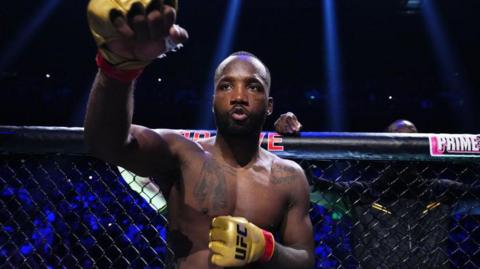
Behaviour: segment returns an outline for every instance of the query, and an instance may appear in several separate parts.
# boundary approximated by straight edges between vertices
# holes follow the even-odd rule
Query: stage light
[[[7,68],[10,64],[26,46],[33,37],[39,32],[38,30],[58,5],[60,2],[60,0],[46,0],[41,8],[32,19],[32,20],[23,27],[12,40],[12,41],[6,48],[6,50],[1,52],[0,57],[0,72]]]
[[[449,92],[454,93],[449,97],[451,106],[458,115],[459,122],[461,122],[462,126],[460,126],[466,130],[472,130],[474,126],[473,107],[471,95],[473,91],[471,85],[459,75],[459,70],[464,70],[457,58],[455,50],[452,46],[447,34],[446,27],[444,26],[436,5],[436,1],[430,0],[424,0],[421,5],[423,17],[426,28],[431,40],[431,44],[438,64],[438,76],[447,87]],[[463,107],[461,109],[453,107],[454,99],[459,99],[466,100]]]
[[[230,0],[228,4],[227,12],[225,12],[223,27],[221,31],[214,57],[212,62],[211,62],[208,82],[205,86],[201,100],[202,103],[198,115],[196,128],[206,130],[214,128],[211,110],[211,101],[212,91],[214,88],[213,75],[218,64],[231,52],[233,39],[237,24],[241,6],[241,0]]]
[[[322,96],[319,90],[315,89],[311,89],[311,90],[306,91],[304,95],[306,99],[313,100],[322,98]]]
[[[340,58],[338,49],[339,47],[336,22],[336,15],[335,0],[324,0],[324,16],[325,38],[324,36],[326,52],[325,59],[326,59],[325,66],[327,82],[326,86],[328,99],[327,105],[328,125],[329,131],[344,131],[345,128],[344,123],[345,122],[343,110],[344,109],[342,91],[343,86],[341,80]]]
[[[403,0],[403,10],[402,10],[404,14],[418,14],[420,10],[420,8],[422,4],[422,0],[407,0],[405,1]]]

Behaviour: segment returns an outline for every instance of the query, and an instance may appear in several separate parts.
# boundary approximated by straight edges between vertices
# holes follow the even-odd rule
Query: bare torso
[[[208,235],[212,218],[218,216],[227,215],[244,217],[261,228],[275,233],[280,229],[284,218],[290,204],[289,190],[298,178],[292,162],[284,160],[262,149],[255,160],[243,167],[232,167],[224,161],[219,151],[213,144],[213,139],[208,139],[199,143],[195,148],[190,150],[186,160],[181,161],[179,176],[169,188],[168,193],[169,244],[175,252],[178,268],[220,268],[209,263],[210,253],[208,246]],[[255,268],[254,262],[247,268]]]

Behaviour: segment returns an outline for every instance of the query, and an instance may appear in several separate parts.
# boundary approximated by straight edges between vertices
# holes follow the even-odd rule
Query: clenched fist
[[[265,262],[270,260],[274,253],[275,241],[273,235],[269,232],[264,230],[249,222],[244,218],[240,217],[224,216],[220,216],[212,219],[212,226],[209,235],[209,247],[212,252],[211,262],[216,265],[224,267],[239,266],[243,266],[247,264],[258,260]]]
[[[130,70],[143,68],[160,55],[166,52],[177,44],[185,41],[188,37],[186,30],[174,24],[176,16],[177,1],[149,0],[91,0],[89,3],[87,16],[90,29],[97,44],[100,53],[106,61],[116,69],[121,70]]]

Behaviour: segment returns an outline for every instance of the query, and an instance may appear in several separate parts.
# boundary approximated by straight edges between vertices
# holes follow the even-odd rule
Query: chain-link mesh
[[[317,161],[297,160],[306,170],[312,186],[310,215],[314,225],[316,268],[480,268],[480,187],[480,164],[476,162],[455,163],[451,162],[352,161],[347,160]],[[131,184],[134,177],[122,176],[117,168],[91,158],[67,155],[13,155],[0,155],[0,267],[5,268],[55,268],[59,267],[104,268],[164,268],[172,261],[172,253],[166,242],[166,218],[159,212],[165,209],[159,196],[153,194],[141,180]]]
[[[166,218],[152,209],[148,202],[132,191],[124,180],[120,179],[118,170],[100,161],[89,158],[60,155],[17,156],[0,156],[0,221],[0,266],[10,268],[60,268],[90,268],[94,267],[105,268],[164,268],[172,254],[166,243]]]
[[[422,162],[338,161],[301,161],[302,166],[308,171],[313,187],[311,197],[312,205],[311,216],[315,231],[317,268],[480,268],[480,165],[476,163]]]

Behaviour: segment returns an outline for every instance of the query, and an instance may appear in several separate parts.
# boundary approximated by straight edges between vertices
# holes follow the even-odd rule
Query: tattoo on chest
[[[201,172],[200,179],[196,184],[193,191],[193,195],[194,197],[202,208],[202,212],[208,212],[207,208],[211,208],[214,212],[227,209],[228,203],[228,199],[227,176],[235,174],[231,168],[218,164],[214,159],[209,159],[204,162]]]
[[[286,184],[295,181],[298,176],[298,174],[295,169],[296,168],[285,166],[277,165],[273,165],[272,170],[272,172],[270,182],[273,184]]]

